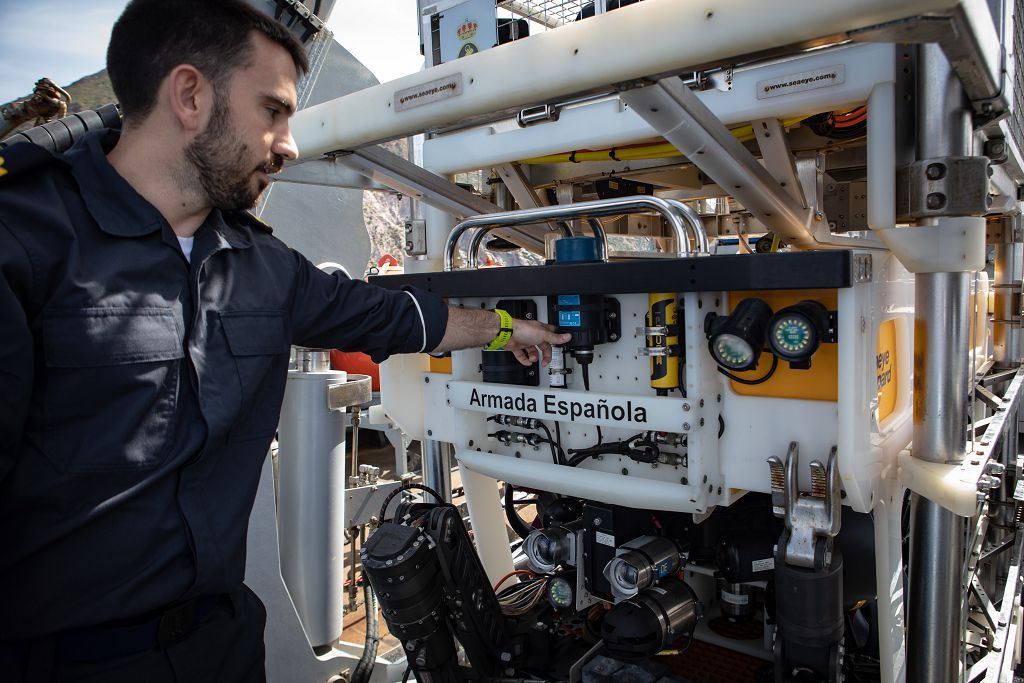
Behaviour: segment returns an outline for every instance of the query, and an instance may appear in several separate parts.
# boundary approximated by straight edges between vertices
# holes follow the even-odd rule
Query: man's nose
[[[291,132],[289,128],[285,128],[283,135],[278,135],[272,148],[272,152],[281,156],[286,160],[294,160],[298,158],[298,149]]]

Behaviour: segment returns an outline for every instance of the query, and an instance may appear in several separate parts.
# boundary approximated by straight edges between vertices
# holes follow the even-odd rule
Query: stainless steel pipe
[[[424,449],[422,463],[424,484],[441,494],[445,502],[451,502],[452,485],[451,481],[452,455],[450,444],[434,440],[424,440],[422,444]]]
[[[667,200],[646,196],[635,196],[532,208],[473,216],[457,224],[448,235],[444,252],[444,271],[453,271],[457,242],[466,231],[475,228],[491,229],[559,220],[591,218],[649,211],[654,211],[662,215],[668,223],[677,241],[675,256],[688,256],[691,252],[685,229],[690,220],[682,211]],[[690,229],[697,230],[692,224]]]
[[[963,459],[966,440],[965,432],[970,375],[969,358],[969,290],[972,274],[964,272],[916,273],[915,298],[913,438],[912,456],[934,462],[957,462]],[[909,591],[907,609],[907,681],[958,681],[961,646],[961,613],[964,597],[961,593],[961,576],[964,553],[964,520],[936,503],[915,494],[912,498]],[[970,106],[965,100],[961,85],[938,45],[919,46],[917,159],[969,155],[973,149]]]

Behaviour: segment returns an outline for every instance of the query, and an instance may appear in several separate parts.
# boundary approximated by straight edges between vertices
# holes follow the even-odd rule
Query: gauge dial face
[[[548,593],[549,599],[553,605],[559,608],[567,608],[573,606],[574,602],[572,587],[565,578],[557,577],[551,580],[548,589]]]
[[[773,347],[782,355],[789,357],[800,357],[806,355],[814,340],[814,332],[812,326],[803,316],[791,315],[782,318],[774,323],[771,333]]]
[[[719,363],[731,369],[738,369],[747,367],[753,362],[754,351],[750,344],[736,335],[725,333],[715,338],[714,345],[714,354]]]

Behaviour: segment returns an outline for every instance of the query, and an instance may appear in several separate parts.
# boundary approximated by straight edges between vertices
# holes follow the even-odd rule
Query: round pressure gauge
[[[816,336],[810,323],[802,315],[794,314],[776,320],[771,329],[772,346],[781,354],[803,356],[815,340]]]
[[[811,357],[816,351],[826,335],[829,322],[829,313],[825,306],[816,301],[806,300],[781,310],[772,317],[768,326],[768,342],[772,352],[782,360],[808,367]]]

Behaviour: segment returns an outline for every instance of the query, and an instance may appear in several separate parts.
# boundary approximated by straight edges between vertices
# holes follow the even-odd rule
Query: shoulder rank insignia
[[[31,142],[19,142],[0,150],[0,183],[46,165],[60,159],[49,151]]]

